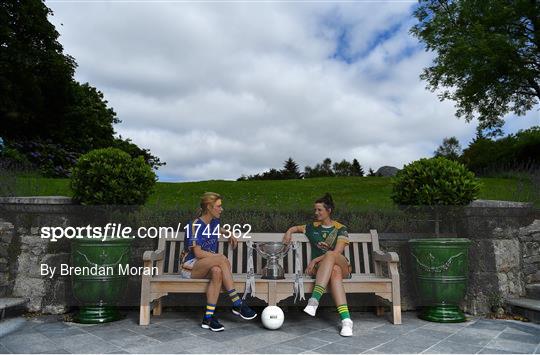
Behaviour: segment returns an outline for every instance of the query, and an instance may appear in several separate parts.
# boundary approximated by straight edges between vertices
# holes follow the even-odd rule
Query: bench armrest
[[[373,260],[377,261],[386,262],[399,262],[399,257],[397,253],[395,252],[383,252],[378,250],[374,250],[372,256],[373,254]]]
[[[164,257],[164,250],[157,250],[155,251],[145,251],[143,255],[143,260],[146,261],[155,261],[162,260]]]

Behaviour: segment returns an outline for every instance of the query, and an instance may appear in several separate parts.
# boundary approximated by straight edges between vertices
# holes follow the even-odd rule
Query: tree
[[[364,173],[363,169],[359,163],[357,159],[353,159],[351,170],[351,175],[354,176],[360,176],[360,177],[364,176]]]
[[[0,123],[0,137],[4,138],[7,144],[26,156],[43,174],[55,176],[65,176],[72,167],[73,158],[96,148],[117,147],[127,152],[134,157],[142,155],[147,163],[155,169],[164,164],[147,149],[141,149],[129,140],[125,141],[115,137],[114,125],[120,122],[113,109],[109,107],[103,93],[87,83],[81,84],[73,78],[76,65],[75,58],[63,53],[63,46],[58,42],[59,34],[47,18],[53,12],[40,0],[10,0],[0,2]]]
[[[313,172],[313,168],[309,166],[305,166],[304,171],[304,175],[303,173],[304,178],[309,178],[314,176],[312,176]]]
[[[313,168],[309,166],[306,166],[304,170],[304,178],[313,178],[320,177],[324,176],[321,170],[321,164],[317,163]]]
[[[151,154],[150,150],[145,148],[141,148],[132,142],[129,138],[125,139],[124,140],[121,135],[117,138],[115,138],[113,144],[110,146],[118,148],[129,154],[133,158],[140,156],[142,156],[146,163],[156,170],[161,166],[166,165],[166,163],[161,161],[158,157]]]
[[[298,165],[292,158],[293,157],[289,157],[284,163],[284,166],[281,172],[282,178],[285,179],[298,179],[302,178],[302,174],[299,170],[299,166]]]
[[[352,176],[352,164],[346,160],[344,158],[341,162],[337,162],[333,164],[333,169],[335,176]]]
[[[518,0],[514,1],[496,0],[421,0],[413,15],[420,21],[409,31],[426,44],[426,49],[437,53],[433,66],[424,69],[419,78],[427,81],[427,88],[433,92],[439,89],[444,89],[439,96],[440,101],[450,99],[456,101],[456,117],[464,117],[468,122],[477,116],[480,123],[485,128],[500,125],[503,121],[502,117],[511,111],[520,117],[530,110],[539,102],[540,94],[540,2],[533,0]]]
[[[504,136],[503,127],[504,123],[502,120],[498,120],[497,122],[490,125],[485,122],[481,122],[477,125],[476,130],[476,138],[489,138],[493,139]]]
[[[462,153],[462,149],[460,143],[456,137],[451,137],[449,138],[444,138],[442,143],[437,149],[434,153],[434,157],[444,157],[451,160],[457,161]]]
[[[511,171],[516,170],[520,171],[535,170],[540,167],[540,126],[535,126],[525,130],[521,130],[514,134],[510,134],[497,140],[493,140],[483,137],[478,137],[474,139],[464,151],[460,160],[472,171],[478,174],[484,175],[504,171]]]
[[[373,177],[377,176],[376,175],[373,169],[370,167],[369,169],[368,176]]]
[[[323,160],[323,162],[320,167],[321,172],[325,175],[323,176],[334,176],[334,173],[332,169],[332,162],[330,158],[327,158]]]
[[[310,166],[306,166],[304,170],[304,176],[305,178],[328,177],[334,176],[334,172],[332,169],[332,162],[330,158],[325,158],[322,163],[317,163],[312,169]]]
[[[104,98],[103,93],[87,83],[83,84],[73,81],[71,87],[68,104],[65,108],[63,118],[64,123],[62,129],[58,129],[49,133],[55,141],[62,142],[67,147],[75,151],[82,153],[95,149],[109,147],[114,145],[114,130],[113,125],[121,122],[117,117],[115,111],[107,105],[108,103]]]
[[[73,58],[63,53],[63,48],[58,41],[59,34],[46,17],[52,13],[41,0],[18,1],[10,0],[0,2],[0,122],[0,136],[8,139],[26,138],[42,136],[56,129],[62,129],[63,110],[69,97],[70,87],[76,64]]]

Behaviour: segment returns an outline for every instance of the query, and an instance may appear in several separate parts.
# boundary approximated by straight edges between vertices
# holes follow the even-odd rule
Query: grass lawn
[[[314,200],[328,191],[332,194],[338,208],[344,207],[351,210],[390,209],[394,206],[390,198],[392,186],[390,178],[373,177],[351,178],[321,178],[301,180],[266,181],[231,181],[215,180],[198,182],[170,183],[163,182],[157,183],[155,191],[147,203],[147,207],[174,208],[193,210],[197,207],[199,196],[206,191],[213,191],[221,194],[225,197],[224,205],[225,209],[276,210],[286,211],[293,210],[310,210]],[[537,187],[527,180],[514,178],[481,178],[482,186],[479,198],[484,199],[527,201],[535,202],[536,207],[540,207],[540,194]],[[68,179],[55,179],[32,176],[20,176],[16,177],[4,177],[1,182],[5,185],[1,194],[22,196],[43,195],[56,195],[71,196]]]

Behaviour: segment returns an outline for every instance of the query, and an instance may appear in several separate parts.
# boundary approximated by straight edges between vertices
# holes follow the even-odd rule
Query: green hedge
[[[441,205],[465,205],[477,198],[480,189],[480,185],[473,173],[468,170],[463,164],[441,157],[427,159],[421,159],[407,165],[403,169],[398,172],[393,181],[393,186],[391,198],[397,205],[413,205],[417,206],[422,205],[428,206]]]
[[[151,167],[147,164],[142,156],[135,158],[117,148],[105,148],[93,150],[81,156],[72,171],[71,182],[71,188],[73,192],[73,198],[80,203],[87,205],[140,205],[144,204],[152,192],[156,181],[156,176]]]

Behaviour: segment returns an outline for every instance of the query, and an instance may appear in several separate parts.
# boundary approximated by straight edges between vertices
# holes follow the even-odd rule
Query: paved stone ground
[[[219,318],[227,329],[217,334],[199,327],[202,314],[165,312],[159,317],[152,317],[152,325],[144,327],[137,325],[137,312],[130,313],[124,320],[100,325],[87,325],[59,322],[56,317],[44,316],[28,321],[17,331],[0,338],[0,353],[199,353],[535,353],[540,354],[540,326],[528,323],[474,318],[465,323],[451,324],[432,323],[420,320],[411,312],[403,312],[403,325],[393,325],[384,318],[368,313],[352,313],[355,324],[353,337],[345,338],[339,336],[339,320],[335,311],[325,310],[319,313],[315,319],[296,311],[285,312],[286,320],[281,329],[273,331],[265,330],[258,319],[251,322],[240,320],[226,310],[222,310]]]

